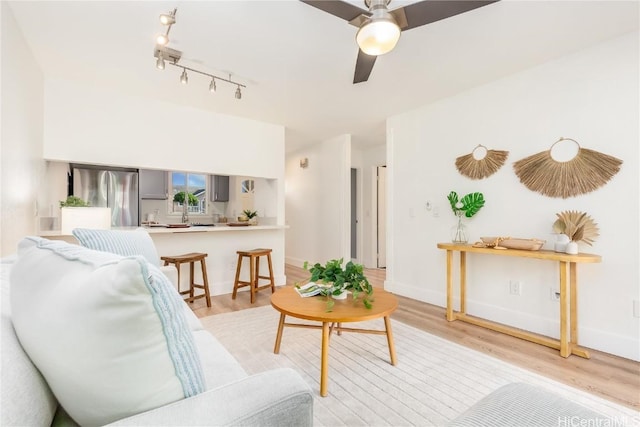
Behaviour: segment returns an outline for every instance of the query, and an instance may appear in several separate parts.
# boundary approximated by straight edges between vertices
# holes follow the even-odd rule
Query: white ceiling
[[[383,144],[385,118],[569,53],[606,39],[639,29],[639,1],[530,1],[504,0],[467,13],[405,32],[394,51],[378,58],[368,82],[352,85],[357,50],[355,35],[357,29],[338,18],[295,0],[265,1],[14,1],[9,4],[46,77],[74,79],[137,95],[154,97],[176,103],[286,126],[287,151],[291,152],[305,145],[346,133],[360,146]],[[169,66],[163,71],[156,70],[153,55],[155,36],[163,30],[157,16],[178,7],[177,22],[171,29],[169,46],[184,52],[182,64],[225,77],[231,72],[233,79],[248,85],[240,101],[233,98],[235,87],[219,83],[215,96],[208,92],[209,79],[192,74],[186,87],[179,83],[180,70]],[[393,0],[389,8],[416,2]]]

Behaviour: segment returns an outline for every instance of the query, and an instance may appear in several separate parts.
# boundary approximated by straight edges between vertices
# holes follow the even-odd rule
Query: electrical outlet
[[[509,286],[509,292],[511,295],[515,295],[520,296],[522,291],[522,283],[519,281],[510,281]]]
[[[560,291],[552,287],[551,289],[550,287],[550,297],[551,301],[560,301]]]
[[[638,300],[633,300],[633,316],[637,318],[640,318],[640,301]]]

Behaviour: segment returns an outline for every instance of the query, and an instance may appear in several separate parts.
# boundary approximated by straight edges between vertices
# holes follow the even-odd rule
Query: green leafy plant
[[[173,201],[182,204],[184,204],[185,200],[185,193],[184,191],[180,191],[174,195]],[[191,193],[187,193],[188,195],[188,204],[191,206],[196,206],[200,203],[198,199],[195,195]]]
[[[71,195],[67,197],[65,201],[59,201],[60,207],[88,207],[90,206],[88,202],[76,196]]]
[[[345,291],[350,291],[354,300],[357,300],[360,295],[362,295],[362,300],[365,307],[371,310],[373,301],[373,288],[364,274],[364,269],[362,265],[353,263],[351,260],[343,267],[343,258],[328,261],[324,266],[318,262],[309,269],[309,263],[305,261],[303,268],[311,273],[310,282],[318,282],[330,285],[321,292],[327,297],[327,312],[331,310],[336,302],[330,297],[338,295]]]
[[[257,211],[252,211],[247,209],[242,211],[242,213],[249,219],[251,219],[257,216]]]
[[[473,216],[484,206],[485,202],[483,194],[479,192],[470,193],[464,196],[460,200],[458,195],[455,191],[451,191],[447,197],[453,211],[456,216],[463,214],[469,218]]]

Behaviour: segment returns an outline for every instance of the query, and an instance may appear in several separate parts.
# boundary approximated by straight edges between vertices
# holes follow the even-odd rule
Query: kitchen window
[[[206,174],[200,174],[175,171],[169,172],[169,182],[170,186],[169,193],[171,193],[169,213],[178,214],[183,214],[185,195],[186,193],[188,200],[188,214],[203,215],[207,213],[207,183],[208,179]]]

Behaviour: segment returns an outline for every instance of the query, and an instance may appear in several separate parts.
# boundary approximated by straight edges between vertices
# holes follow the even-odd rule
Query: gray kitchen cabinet
[[[215,175],[211,175],[210,192],[210,200],[214,202],[225,202],[229,201],[229,176]]]
[[[139,183],[140,199],[163,200],[168,199],[168,172],[161,170],[151,170],[139,169]]]

